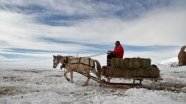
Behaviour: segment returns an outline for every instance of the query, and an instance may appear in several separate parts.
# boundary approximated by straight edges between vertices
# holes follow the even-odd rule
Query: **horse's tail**
[[[94,60],[97,66],[97,74],[96,74],[98,78],[100,81],[101,83],[101,64],[98,62],[100,61]]]

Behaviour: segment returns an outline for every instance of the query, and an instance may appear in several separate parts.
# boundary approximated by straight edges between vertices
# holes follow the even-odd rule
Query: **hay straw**
[[[143,68],[136,69],[130,70],[132,69],[124,69],[126,70],[119,68],[115,68],[108,66],[103,66],[102,69],[102,75],[108,77],[118,78],[133,77],[141,77],[152,78],[156,78],[160,76],[160,72],[158,68],[151,67],[147,69],[141,69]]]
[[[111,61],[111,67],[115,68],[128,69],[137,69],[141,68],[145,69],[150,67],[151,65],[151,59],[147,58],[127,58],[123,59],[117,58],[112,58]]]
[[[122,60],[121,58],[112,58],[111,61],[111,67],[117,68],[121,68],[120,67]]]

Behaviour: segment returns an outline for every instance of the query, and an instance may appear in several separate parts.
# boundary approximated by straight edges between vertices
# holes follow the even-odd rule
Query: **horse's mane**
[[[57,60],[59,60],[64,57],[68,57],[77,58],[73,56],[64,56],[58,55],[56,56]]]
[[[64,57],[60,55],[57,55],[57,60],[59,60]]]

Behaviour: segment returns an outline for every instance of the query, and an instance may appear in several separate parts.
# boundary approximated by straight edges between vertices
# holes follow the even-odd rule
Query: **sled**
[[[102,85],[107,87],[116,88],[123,88],[140,87],[145,87],[142,83],[143,80],[148,80],[155,81],[162,80],[162,78],[160,76],[160,72],[159,68],[155,65],[151,65],[151,60],[147,58],[127,58],[123,59],[113,58],[111,61],[111,66],[102,66],[101,71],[101,81],[99,81],[97,77],[91,76],[90,78],[98,82]],[[124,79],[130,79],[134,81],[130,83],[125,83],[113,82],[109,81],[114,78]],[[85,76],[87,75],[84,73],[79,73],[81,74]]]
[[[134,81],[131,83],[124,83],[110,82],[111,77],[106,77],[107,81],[106,82],[104,78],[103,77],[100,83],[99,79],[93,76],[90,76],[90,80],[91,79],[99,83],[103,86],[109,88],[135,88],[133,87],[138,88],[145,88],[150,89],[150,88],[144,85],[142,85],[142,81],[145,80],[150,80],[154,81],[163,80],[161,77],[153,78],[136,77],[123,77],[123,79],[131,79]],[[82,72],[81,72],[76,72],[78,73],[86,77],[88,76],[84,73]],[[137,80],[138,82],[138,83],[136,82]],[[116,78],[115,76],[114,78]]]

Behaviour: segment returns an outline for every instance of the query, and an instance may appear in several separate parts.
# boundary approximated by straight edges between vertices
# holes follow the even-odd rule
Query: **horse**
[[[89,58],[90,57],[81,57],[65,56],[60,56],[62,55],[54,56],[53,54],[53,68],[56,68],[59,63],[61,63],[65,66],[66,70],[64,73],[65,78],[66,80],[71,82],[72,84],[73,82],[73,71],[80,72],[85,72],[87,77],[87,79],[83,85],[83,86],[87,86],[90,78],[90,72],[92,72],[98,77],[100,84],[101,82],[101,66],[99,62],[97,60]],[[67,78],[67,73],[69,73],[70,71],[70,78],[71,79]],[[97,68],[97,72],[96,70]]]

